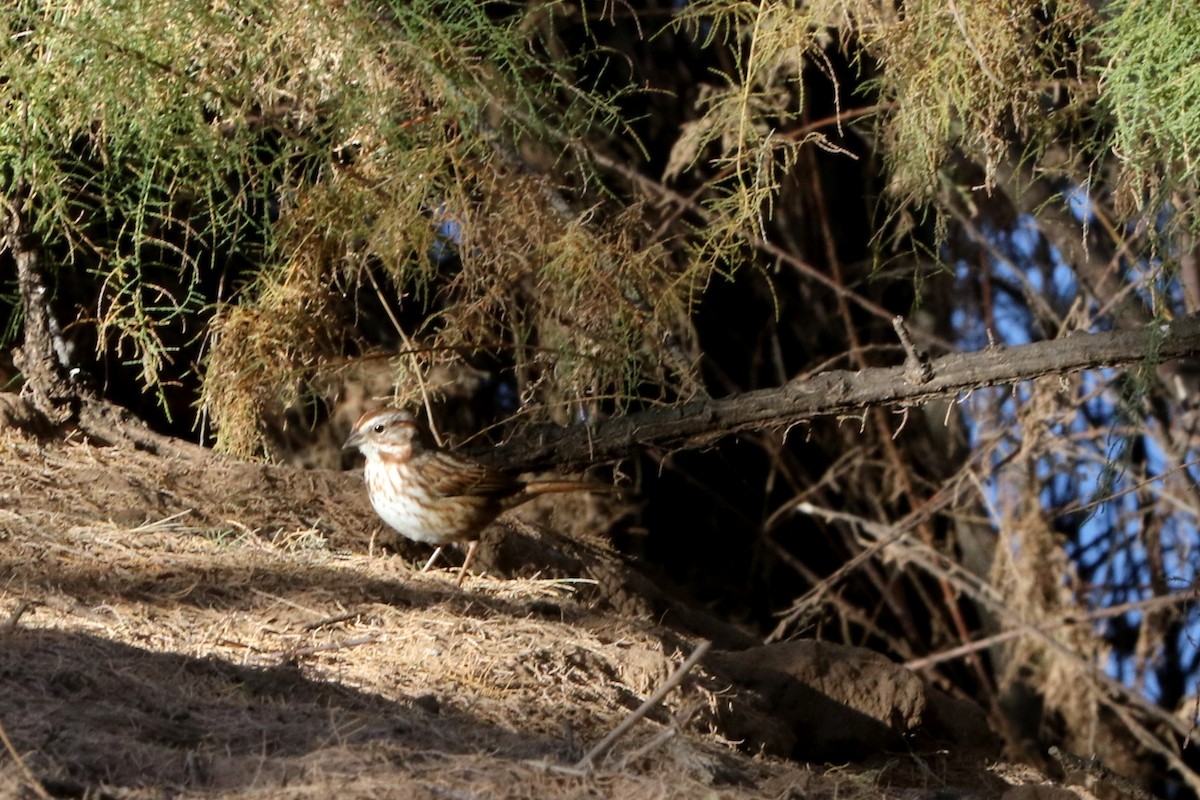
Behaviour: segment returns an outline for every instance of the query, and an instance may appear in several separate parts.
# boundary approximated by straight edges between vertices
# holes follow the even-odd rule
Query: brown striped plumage
[[[514,475],[444,451],[425,447],[418,438],[416,421],[410,412],[393,408],[384,408],[365,413],[357,422],[344,447],[357,447],[366,458],[365,478],[371,503],[378,514],[388,525],[407,538],[437,546],[466,541],[471,543],[459,577],[460,584],[473,554],[480,533],[503,511],[546,493],[576,491],[596,491],[597,484],[570,480],[524,481]]]

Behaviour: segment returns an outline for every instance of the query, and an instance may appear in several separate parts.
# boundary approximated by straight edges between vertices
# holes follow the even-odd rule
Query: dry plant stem
[[[836,244],[833,221],[830,217],[813,148],[805,148],[803,156],[809,167],[810,189],[815,200],[814,207],[822,233],[822,242],[832,278],[839,287],[846,285]],[[879,576],[878,586],[882,602],[888,606],[904,632],[904,639],[911,642],[921,640],[914,621],[915,616],[904,593],[896,591],[893,583]],[[838,314],[848,342],[854,354],[854,364],[860,371],[869,369],[872,365],[865,359],[861,340],[845,292],[835,294]],[[880,434],[880,441],[898,479],[904,482],[908,496],[914,496],[913,487],[908,483],[906,465],[889,433],[889,423],[882,411],[875,409],[871,419]],[[898,333],[908,334],[894,316],[892,322]],[[909,380],[914,367],[906,361],[905,379]],[[925,603],[931,613],[936,613],[931,604]],[[902,342],[906,341],[906,335],[900,335]],[[907,342],[912,345],[910,336]]]
[[[316,630],[327,625],[335,624],[355,619],[362,615],[362,611],[349,611],[319,619],[304,625],[302,630],[309,631]]]
[[[668,741],[678,735],[679,730],[677,725],[674,724],[669,727],[664,729],[657,734],[648,742],[631,753],[622,760],[617,769],[618,772],[623,771],[629,765],[651,752],[660,747]]]
[[[432,403],[423,370],[416,355],[418,351],[414,343],[403,328],[396,317],[386,296],[375,277],[373,270],[368,269],[365,272],[389,320],[402,342],[412,361],[412,372],[418,384],[430,432],[439,447],[444,446],[444,441],[437,428],[435,418],[431,411]]]
[[[1196,593],[1183,593],[1174,595],[1153,597],[1145,600],[1134,601],[1100,609],[1084,614],[1074,615],[1032,627],[1047,633],[1056,628],[1087,623],[1118,616],[1134,611],[1142,612],[1171,607],[1195,601],[1200,596]],[[906,661],[903,666],[911,670],[920,670],[982,650],[1024,635],[1024,629],[1010,629],[936,653]]]
[[[376,633],[325,644],[292,649],[282,653],[282,661],[287,662],[299,657],[352,648],[377,641],[380,637]]]
[[[889,637],[888,632],[880,628],[872,616],[844,598],[841,594],[817,590],[794,604],[787,612],[787,616],[762,642],[768,644],[783,638],[784,634],[796,627],[796,623],[810,610],[815,611],[820,601],[831,607],[836,617],[841,620],[846,620],[860,626],[867,634],[890,642],[891,646],[902,656],[911,655],[911,650],[901,637]],[[789,551],[768,536],[765,541],[766,545],[774,555],[800,575],[811,585],[824,587],[823,578],[810,570]]]
[[[586,754],[580,760],[575,767],[579,769],[590,769],[594,764],[595,760],[601,757],[626,733],[641,719],[663,700],[669,692],[679,684],[711,647],[711,642],[705,640],[700,642],[690,655],[663,684],[644,702]]]
[[[949,0],[948,5],[950,11],[954,18],[968,48],[975,58],[985,76],[994,84],[1003,89],[1005,85],[990,68],[979,49],[974,42],[966,26],[965,21],[954,0]]]
[[[997,436],[976,449],[969,462],[961,466],[956,476],[946,481],[942,488],[903,518],[891,526],[894,532],[891,536],[880,537],[827,577],[817,582],[807,594],[793,603],[772,632],[765,639],[766,643],[781,640],[795,621],[800,618],[826,595],[831,593],[836,585],[847,575],[882,551],[893,537],[898,538],[905,532],[925,526],[932,517],[953,502],[958,493],[957,486],[969,473],[974,464],[983,463],[989,458],[1001,441],[1001,437]],[[792,506],[793,511],[803,513],[804,509],[811,508],[811,503],[801,502]],[[1014,452],[1000,460],[999,465],[1003,465],[1016,456]]]
[[[728,434],[777,426],[784,427],[821,416],[846,415],[881,404],[915,406],[936,398],[953,397],[975,389],[1104,367],[1120,367],[1146,361],[1149,352],[1162,361],[1200,354],[1200,316],[1189,316],[1164,327],[1156,326],[1098,334],[1077,334],[1026,345],[947,355],[929,361],[934,375],[927,383],[916,385],[904,382],[906,367],[872,368],[856,372],[837,370],[794,380],[781,387],[748,392],[719,399],[701,399],[600,421],[590,426],[539,426],[517,440],[492,450],[472,451],[471,456],[514,469],[531,469],[553,464],[566,467],[618,459],[640,446],[663,446],[701,448]]]
[[[1138,742],[1149,751],[1161,755],[1170,768],[1174,769],[1194,795],[1200,795],[1200,777],[1183,759],[1177,751],[1177,747],[1165,743],[1154,733],[1134,718],[1129,708],[1117,702],[1107,702],[1107,706],[1126,727]]]
[[[14,197],[3,197],[6,215],[4,247],[10,252],[17,268],[17,281],[24,319],[23,327],[24,339],[22,347],[14,353],[14,361],[24,376],[26,395],[36,410],[54,424],[63,424],[77,414],[78,392],[72,385],[67,369],[55,347],[55,323],[49,305],[49,294],[40,261],[40,245],[26,223],[27,188],[19,185]]]
[[[0,724],[0,737],[5,747],[14,760],[25,777],[34,793],[43,800],[53,800],[37,778],[33,774],[24,760],[14,746],[2,724]]]
[[[991,292],[993,273],[984,256],[993,259],[997,264],[1005,266],[1016,280],[1022,291],[1022,298],[1036,319],[1047,322],[1052,321],[1055,328],[1061,326],[1062,320],[1042,293],[1035,290],[1024,270],[1014,264],[1008,256],[978,227],[970,214],[959,208],[957,204],[950,201],[947,194],[946,209],[974,244],[979,248],[981,259],[984,259],[981,273],[988,278],[986,288]],[[992,306],[987,305],[988,313],[990,318]],[[989,330],[994,326],[989,319]]]
[[[1118,295],[1123,294],[1127,286],[1117,269],[1121,256],[1128,254],[1126,239],[1094,203],[1092,209],[1108,237],[1109,247],[1100,247],[1083,236],[1080,223],[1075,218],[1051,181],[1040,177],[1037,164],[1019,154],[1010,158],[996,160],[993,166],[996,181],[1019,212],[1030,214],[1038,220],[1038,229],[1064,257],[1088,291],[1105,310],[1104,314],[1114,313],[1117,323],[1126,326],[1147,321],[1148,313],[1138,302],[1115,302]],[[1050,150],[1044,159],[1055,157],[1055,153]]]
[[[897,315],[892,321],[893,328],[906,354],[904,380],[911,385],[923,385],[932,380],[935,374],[927,352],[917,346],[902,316]],[[954,634],[961,643],[970,640],[970,630],[962,614],[953,588],[944,580],[938,580],[942,596],[942,606],[936,606],[927,602],[927,612],[934,623],[941,624],[943,614],[947,617]],[[893,466],[894,473],[903,486],[907,497],[916,497],[917,493],[912,484],[906,462],[894,441],[895,436],[887,436],[887,424],[880,422],[880,429],[882,446]],[[988,687],[992,685],[984,665],[974,654],[969,654],[968,662],[982,687]],[[927,517],[919,521],[916,527],[924,544],[931,545],[935,538]],[[919,641],[919,636],[908,641]]]
[[[1158,438],[1161,447],[1182,462],[1168,469],[1163,471],[1148,479],[1136,483],[1125,488],[1108,494],[1088,503],[1070,505],[1057,512],[1055,516],[1060,517],[1087,511],[1132,493],[1142,491],[1148,486],[1162,481],[1173,474],[1187,470],[1200,463],[1200,458],[1184,461],[1168,447],[1170,443]],[[1191,507],[1183,506],[1184,510],[1195,513]]]
[[[928,382],[933,376],[933,372],[929,362],[928,354],[918,348],[914,342],[903,317],[899,315],[893,318],[892,323],[894,329],[906,354],[906,379],[913,383],[922,384]]]
[[[694,703],[676,716],[670,725],[662,730],[643,745],[624,756],[616,768],[616,772],[622,772],[630,765],[662,746],[675,737],[679,735],[680,731],[700,708],[700,703]]]

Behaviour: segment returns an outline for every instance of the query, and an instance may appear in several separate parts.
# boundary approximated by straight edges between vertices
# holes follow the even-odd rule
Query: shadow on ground
[[[444,754],[486,752],[509,759],[559,758],[567,755],[567,743],[493,726],[460,710],[443,710],[428,697],[394,701],[340,684],[310,680],[294,664],[266,668],[238,666],[221,660],[155,652],[82,633],[24,629],[4,637],[0,655],[0,719],[18,751],[27,753],[38,772],[60,782],[81,785],[154,786],[163,789],[235,789],[311,780],[304,756],[336,746],[370,752],[369,742],[385,744],[390,758],[425,760]]]

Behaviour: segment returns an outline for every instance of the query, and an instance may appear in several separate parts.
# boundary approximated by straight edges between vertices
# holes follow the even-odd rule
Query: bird
[[[369,498],[377,515],[393,529],[410,540],[435,545],[437,549],[421,571],[429,570],[445,544],[466,542],[470,543],[456,582],[461,586],[478,544],[479,536],[501,513],[547,493],[612,490],[607,485],[592,481],[568,480],[525,480],[515,473],[493,467],[437,447],[426,446],[419,435],[416,419],[409,411],[391,406],[365,412],[356,422],[342,449],[357,448],[365,458],[364,476]]]

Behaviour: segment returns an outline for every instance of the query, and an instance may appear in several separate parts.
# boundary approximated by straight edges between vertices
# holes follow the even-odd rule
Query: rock
[[[932,689],[913,673],[880,654],[861,648],[815,641],[793,641],[760,646],[736,652],[723,651],[710,654],[704,665],[739,687],[718,715],[718,723],[727,737],[741,741],[745,747],[809,761],[841,761],[859,759],[899,744],[902,738],[920,733],[973,746],[992,741],[982,710]]]

